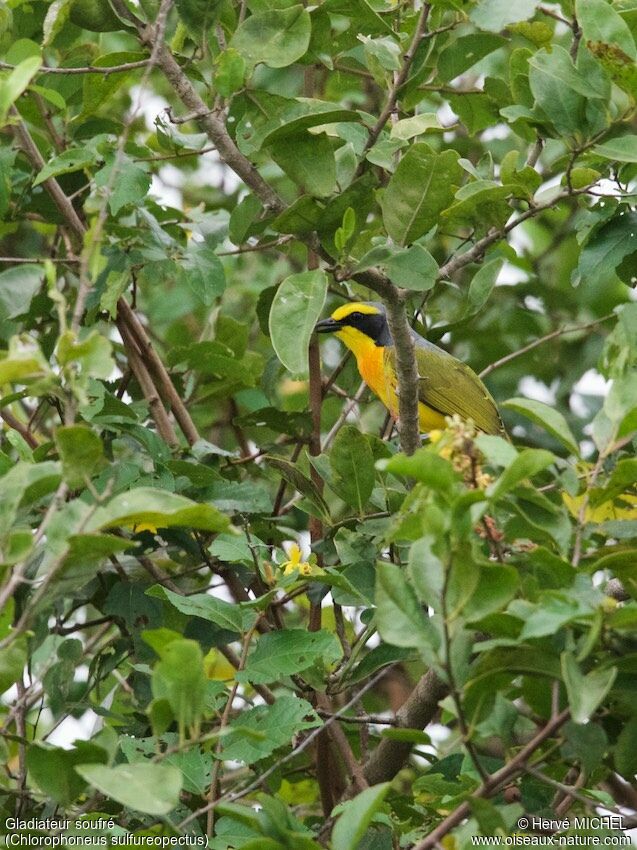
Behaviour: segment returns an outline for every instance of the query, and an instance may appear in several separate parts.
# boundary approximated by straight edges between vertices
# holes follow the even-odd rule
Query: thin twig
[[[565,709],[556,717],[550,719],[546,724],[507,764],[491,775],[488,781],[483,783],[471,794],[469,799],[489,797],[526,768],[528,760],[543,743],[560,729],[570,719],[570,709]],[[458,806],[434,829],[423,839],[414,846],[413,850],[430,850],[438,845],[441,840],[455,827],[461,823],[471,812],[470,803],[466,800]]]
[[[140,68],[146,67],[149,63],[151,59],[144,59],[109,67],[100,67],[91,65],[74,67],[59,67],[43,66],[38,69],[37,74],[43,74],[65,75],[90,74],[108,75],[116,73],[123,73]],[[0,62],[0,70],[15,70],[16,66],[12,64],[4,62]]]
[[[479,373],[479,377],[483,378],[502,366],[522,355],[530,351],[546,342],[561,336],[586,330],[591,329],[606,321],[616,317],[616,313],[611,313],[591,322],[584,323],[567,328],[561,328],[553,331],[533,341],[520,349],[510,353],[489,365]]]
[[[363,157],[373,147],[390,117],[395,110],[400,90],[407,78],[418,48],[424,38],[431,7],[431,3],[424,3],[416,27],[412,41],[404,57],[403,63],[394,80],[385,105],[377,121],[370,131],[363,153]]]

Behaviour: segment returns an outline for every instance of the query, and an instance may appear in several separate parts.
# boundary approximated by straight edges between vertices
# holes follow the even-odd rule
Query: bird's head
[[[317,323],[315,329],[317,333],[333,333],[343,341],[353,352],[371,340],[375,345],[380,347],[392,344],[384,306],[377,302],[350,302],[337,308],[330,317]]]

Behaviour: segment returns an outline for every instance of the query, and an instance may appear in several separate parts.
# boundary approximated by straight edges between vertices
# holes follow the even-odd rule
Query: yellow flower
[[[301,561],[302,555],[301,550],[297,543],[293,542],[287,548],[289,559],[281,564],[284,575],[289,575],[297,571],[300,576],[309,577],[307,576],[318,575],[324,572],[314,563],[314,556],[310,556],[309,561]]]

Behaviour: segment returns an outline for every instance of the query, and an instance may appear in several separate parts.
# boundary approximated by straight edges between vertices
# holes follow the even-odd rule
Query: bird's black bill
[[[315,325],[315,332],[320,333],[332,333],[340,329],[342,325],[337,321],[332,318],[327,318],[320,321]]]

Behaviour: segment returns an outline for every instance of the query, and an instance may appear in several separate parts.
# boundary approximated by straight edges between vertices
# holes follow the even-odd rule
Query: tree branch
[[[401,67],[395,78],[387,99],[386,104],[374,126],[370,131],[362,155],[363,161],[366,154],[374,145],[396,107],[399,92],[406,80],[418,48],[426,35],[425,31],[431,8],[431,3],[424,3],[419,18],[412,41],[406,53]]]
[[[43,66],[38,70],[37,74],[71,75],[84,74],[108,75],[116,73],[124,73],[139,68],[146,67],[149,63],[149,58],[119,65],[107,67],[90,66],[72,67],[55,67]],[[0,62],[0,70],[15,70],[16,66],[12,64],[4,62]]]
[[[398,377],[399,426],[401,447],[405,454],[412,455],[420,445],[418,399],[419,377],[411,328],[407,316],[403,299],[392,294],[392,298],[386,299],[387,317],[395,348],[396,370]]]
[[[406,701],[396,714],[396,727],[423,730],[432,720],[438,709],[438,702],[448,694],[448,686],[430,669],[419,681]],[[373,785],[390,780],[401,770],[412,749],[412,743],[383,738],[373,752],[363,770],[368,783]]]
[[[560,729],[563,724],[567,722],[570,717],[570,710],[566,709],[559,714],[551,718],[546,724],[514,757],[510,762],[497,771],[472,794],[470,798],[482,798],[490,796],[497,791],[506,783],[524,771],[528,760],[543,743]],[[440,841],[454,828],[470,815],[471,810],[469,801],[464,801],[432,831],[422,840],[415,845],[413,850],[429,850],[438,846]]]

